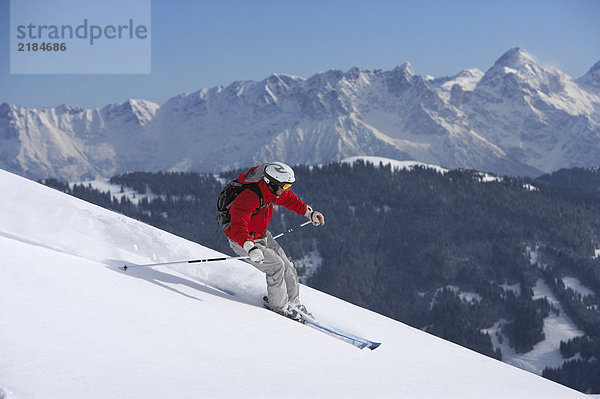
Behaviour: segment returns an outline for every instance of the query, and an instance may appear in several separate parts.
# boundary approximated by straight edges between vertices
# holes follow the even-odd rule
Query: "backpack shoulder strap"
[[[249,183],[251,184],[247,184],[246,187],[252,190],[258,196],[260,205],[259,204],[259,208],[257,210],[261,209],[263,206],[263,195],[257,183]]]
[[[260,202],[260,206],[256,210],[252,212],[253,215],[257,213],[264,208],[268,207],[273,201],[270,201],[266,203],[263,203],[263,195],[257,183],[252,183],[247,185],[247,188],[249,188],[256,193],[258,197]]]

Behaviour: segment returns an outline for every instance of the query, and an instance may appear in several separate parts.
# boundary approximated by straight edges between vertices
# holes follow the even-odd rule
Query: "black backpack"
[[[227,183],[219,195],[217,201],[217,214],[216,219],[217,223],[223,230],[227,230],[231,224],[231,216],[229,211],[233,202],[241,192],[248,188],[255,192],[259,199],[261,206],[251,213],[253,215],[271,203],[263,204],[263,195],[257,183],[240,183],[236,179]]]

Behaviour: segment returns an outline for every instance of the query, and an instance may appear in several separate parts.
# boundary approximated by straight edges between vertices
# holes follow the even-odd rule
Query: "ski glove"
[[[264,255],[261,249],[256,246],[254,242],[248,240],[244,243],[243,248],[246,250],[251,261],[257,263],[261,263],[261,265],[264,261]]]
[[[307,206],[307,210],[304,216],[311,220],[312,224],[315,226],[323,226],[325,223],[324,217],[322,213],[318,211],[314,211],[310,206]]]

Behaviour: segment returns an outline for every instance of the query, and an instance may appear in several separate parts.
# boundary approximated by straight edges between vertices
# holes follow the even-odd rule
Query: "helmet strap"
[[[276,193],[277,193],[279,186],[277,182],[273,179],[269,178],[268,176],[264,176],[264,180],[269,190],[270,190],[272,194],[277,195]]]

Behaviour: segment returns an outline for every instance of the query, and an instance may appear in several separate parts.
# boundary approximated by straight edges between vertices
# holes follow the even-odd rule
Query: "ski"
[[[327,325],[317,320],[310,314],[302,311],[301,309],[295,308],[295,309],[301,317],[301,319],[291,319],[321,332],[334,338],[350,344],[360,349],[368,348],[368,349],[373,350],[379,347],[381,343],[372,341],[349,333]],[[267,296],[263,298],[265,308],[272,311],[268,306]]]
[[[352,345],[360,349],[369,348],[367,349],[373,350],[379,347],[381,343],[372,341],[349,333],[327,325],[317,320],[311,315],[305,313],[298,309],[296,309],[303,318],[303,324],[332,337]]]
[[[335,328],[329,327],[321,323],[314,320],[306,319],[304,324],[314,329],[324,333],[332,337],[348,343],[360,349],[369,348],[367,349],[373,350],[379,347],[382,343],[375,342],[364,338],[358,337],[348,333]]]

